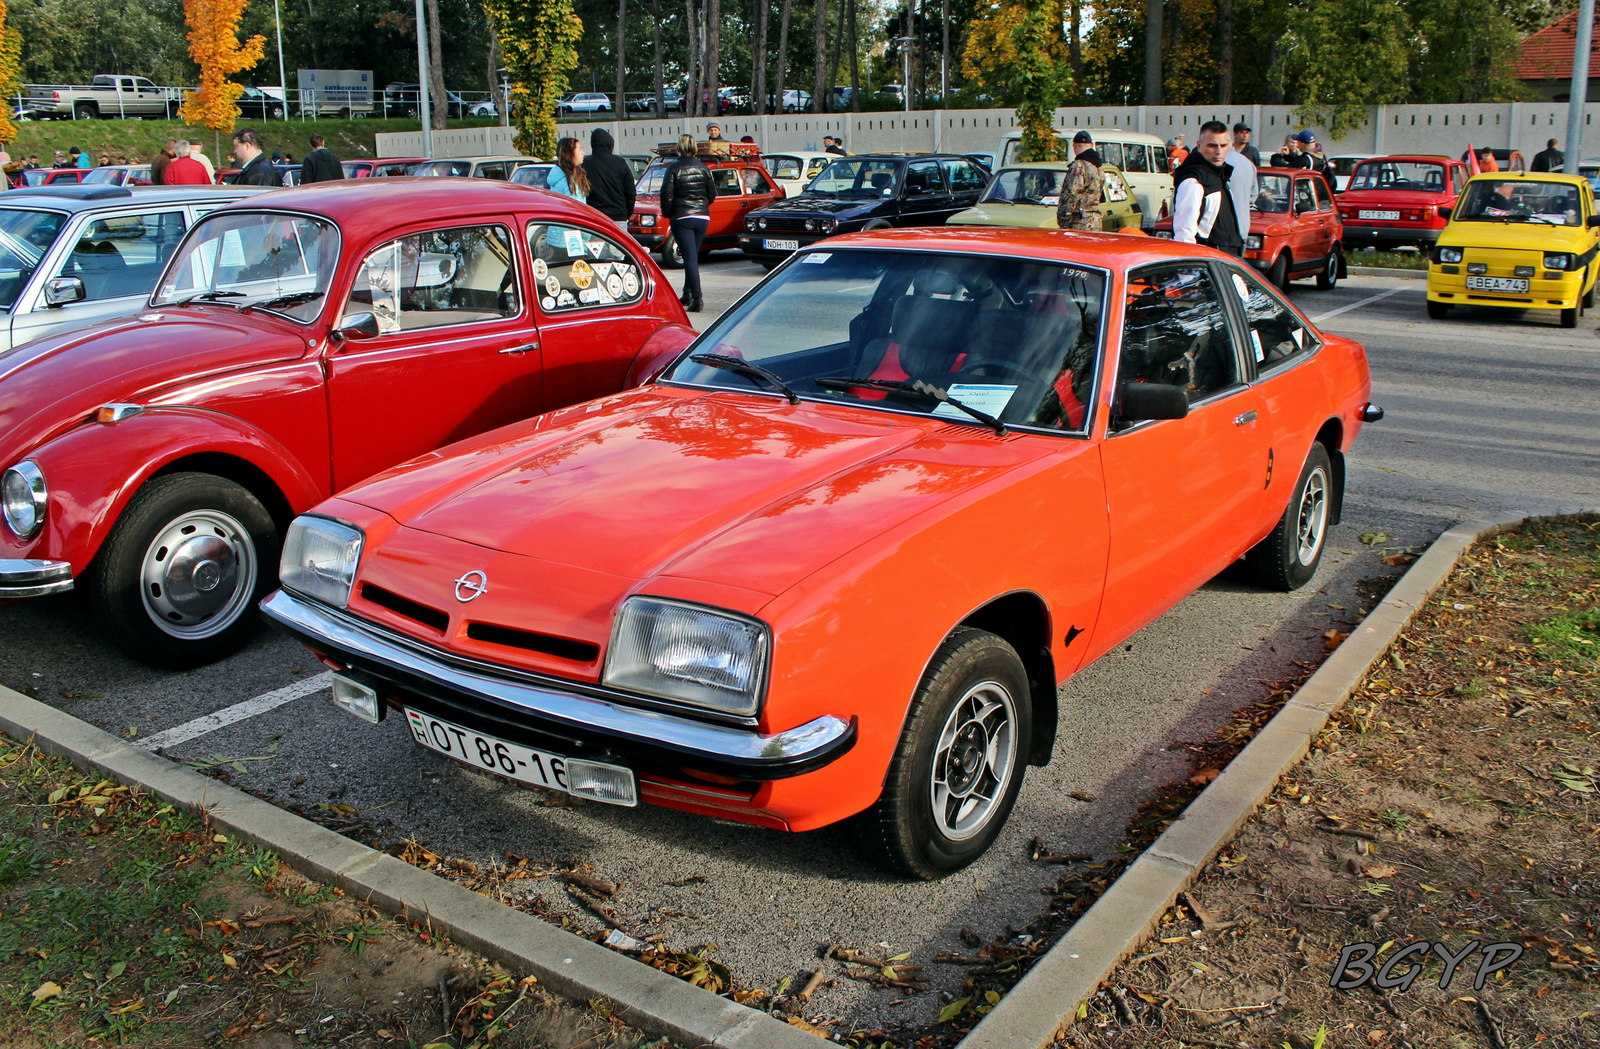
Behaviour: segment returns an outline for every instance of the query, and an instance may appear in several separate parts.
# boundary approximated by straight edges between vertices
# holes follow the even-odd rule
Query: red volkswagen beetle
[[[1374,409],[1363,347],[1319,331],[1250,268],[1216,251],[1123,236],[1036,230],[915,228],[833,238],[796,255],[673,360],[654,385],[520,422],[368,480],[298,518],[286,534],[280,589],[263,603],[264,615],[335,667],[335,704],[374,723],[392,711],[418,745],[516,780],[626,806],[641,801],[798,832],[854,817],[869,850],[912,877],[939,878],[978,858],[1001,831],[1029,766],[1052,756],[1058,685],[1243,556],[1264,587],[1289,590],[1311,581],[1342,503],[1345,454]]]
[[[0,358],[0,599],[38,596],[81,585],[113,636],[131,655],[159,665],[189,666],[225,654],[240,645],[258,620],[247,611],[274,586],[281,536],[296,513],[384,468],[494,427],[625,388],[636,357],[674,351],[694,337],[686,316],[648,256],[598,213],[571,200],[507,183],[389,179],[383,187],[356,181],[283,191],[215,210],[195,225],[171,257],[121,258],[119,265],[163,268],[146,313],[31,343]]]
[[[1432,246],[1448,221],[1438,213],[1441,206],[1453,207],[1469,175],[1466,165],[1442,156],[1383,156],[1366,160],[1356,167],[1338,201],[1345,228],[1346,247],[1353,251],[1367,247],[1385,248],[1401,245]]]

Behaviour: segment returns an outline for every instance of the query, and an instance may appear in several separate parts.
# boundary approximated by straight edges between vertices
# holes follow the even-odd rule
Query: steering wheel
[[[975,375],[982,378],[996,377],[1014,379],[1018,385],[1032,380],[1036,377],[1024,367],[1016,362],[1002,358],[971,358],[964,364],[960,374],[964,376]],[[986,374],[984,369],[999,369],[1002,374],[998,376]]]

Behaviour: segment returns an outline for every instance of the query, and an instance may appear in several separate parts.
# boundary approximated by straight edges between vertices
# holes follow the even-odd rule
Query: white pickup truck
[[[182,101],[181,92],[177,89],[159,87],[145,77],[114,75],[96,75],[88,86],[31,85],[22,103],[23,110],[34,118],[66,119],[125,118],[168,118],[174,116]]]

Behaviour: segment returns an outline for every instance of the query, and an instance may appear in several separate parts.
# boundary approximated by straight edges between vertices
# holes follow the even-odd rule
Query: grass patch
[[[1600,659],[1600,609],[1590,608],[1561,614],[1541,621],[1527,628],[1527,635],[1534,645],[1537,653],[1550,659],[1580,663]]]
[[[1404,251],[1362,250],[1351,252],[1347,258],[1348,264],[1357,266],[1386,268],[1407,269],[1426,271],[1428,264],[1428,255],[1422,251]]]

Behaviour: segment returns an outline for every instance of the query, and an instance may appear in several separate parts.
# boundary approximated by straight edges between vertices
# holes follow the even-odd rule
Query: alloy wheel
[[[1296,556],[1301,564],[1311,564],[1323,544],[1328,512],[1326,478],[1322,470],[1316,469],[1308,477],[1302,492],[1296,525],[1297,547]]]
[[[1016,732],[1017,712],[1014,697],[1001,683],[991,680],[977,683],[956,703],[940,731],[932,763],[930,800],[933,818],[940,832],[953,841],[963,841],[980,834],[998,810],[1012,776],[1017,757]]]

